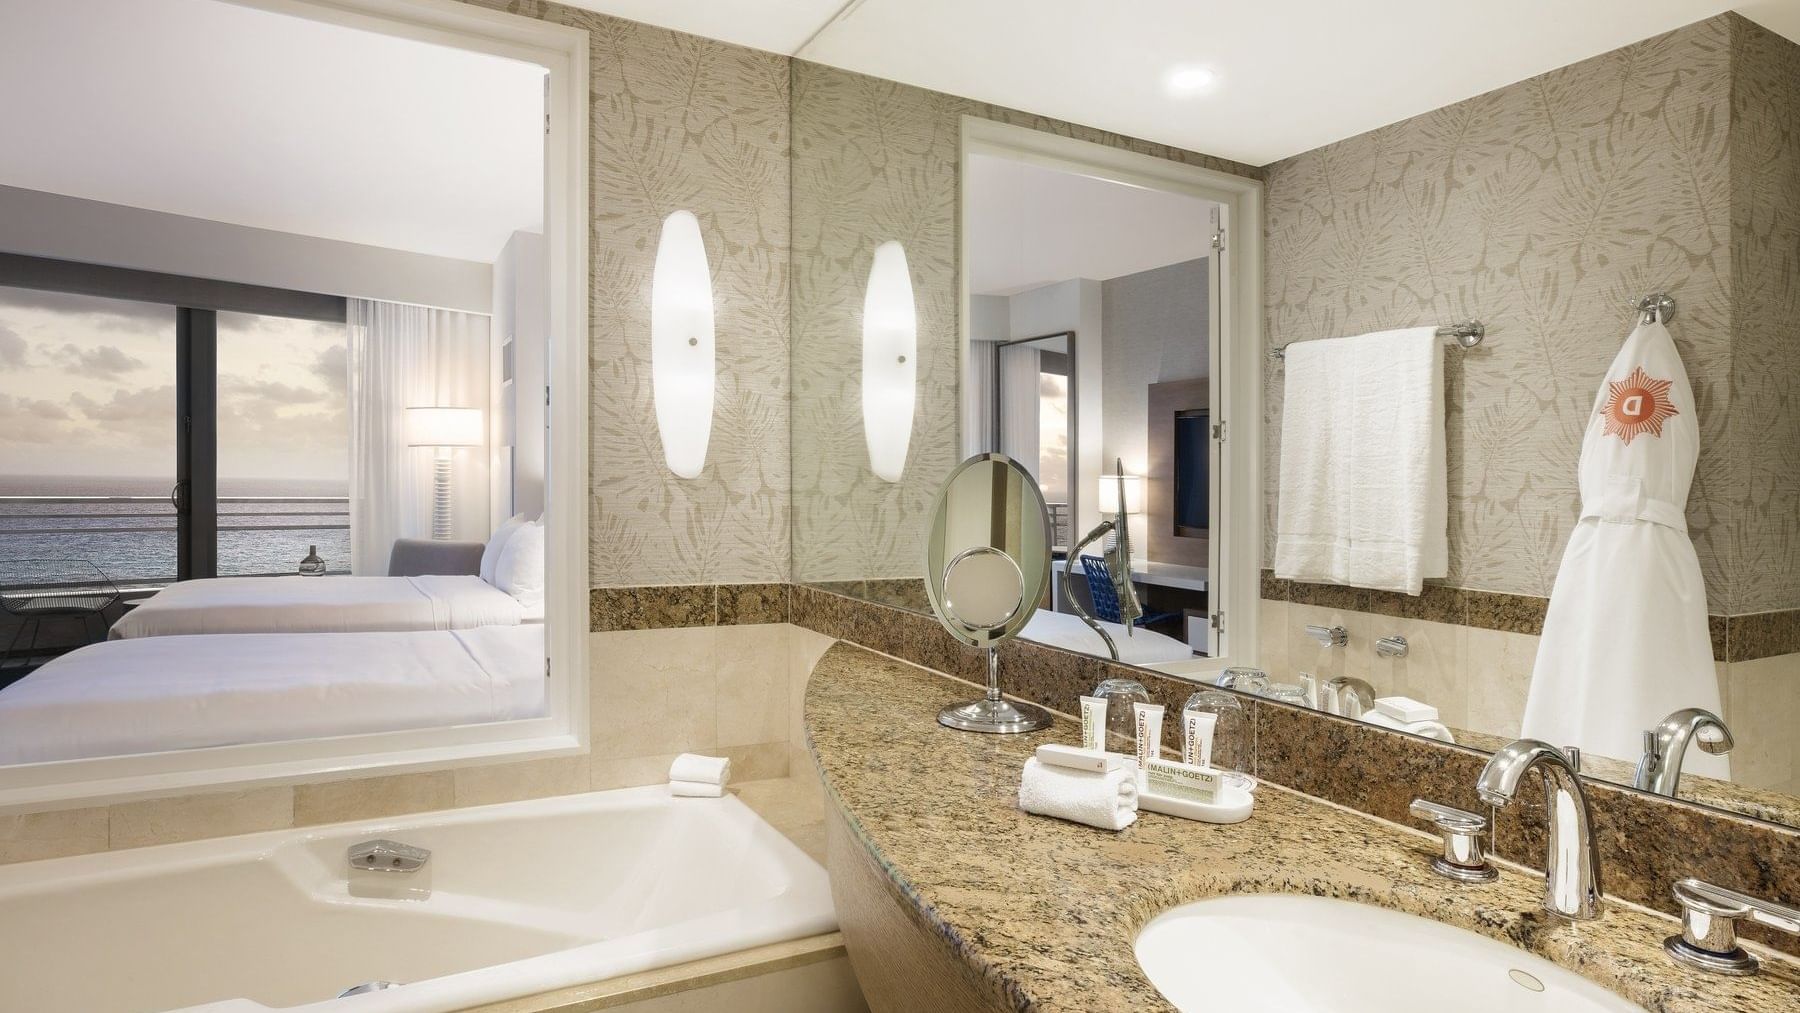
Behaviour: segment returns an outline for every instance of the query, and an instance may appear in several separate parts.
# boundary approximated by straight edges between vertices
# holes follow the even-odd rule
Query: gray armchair
[[[390,557],[388,576],[454,575],[479,575],[481,560],[486,543],[475,541],[446,541],[403,538],[395,540]]]

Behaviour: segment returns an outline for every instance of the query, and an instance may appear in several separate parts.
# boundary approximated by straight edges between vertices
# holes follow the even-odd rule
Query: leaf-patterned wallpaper
[[[1730,451],[1741,503],[1728,551],[1732,573],[1731,611],[1741,613],[1800,608],[1800,46],[1744,19],[1733,16],[1733,74],[1731,104],[1732,251],[1735,307],[1731,383]]]
[[[1274,344],[1475,316],[1489,323],[1489,341],[1475,351],[1449,354],[1450,585],[1547,596],[1578,510],[1576,459],[1596,386],[1631,325],[1630,302],[1651,290],[1669,291],[1680,303],[1672,328],[1694,385],[1704,444],[1688,513],[1714,613],[1728,608],[1737,468],[1728,449],[1727,411],[1732,383],[1732,202],[1728,156],[1733,21],[1721,16],[1274,164],[1268,168],[1267,339]],[[1266,371],[1266,475],[1277,475],[1282,388],[1278,367]],[[1265,489],[1269,537],[1274,532],[1275,486]]]
[[[790,576],[790,492],[788,427],[789,82],[787,58],[538,0],[465,0],[470,3],[585,29],[590,34],[590,567],[593,586],[781,581]],[[717,393],[706,467],[698,479],[678,480],[664,464],[652,399],[649,336],[650,283],[662,219],[683,208],[698,216],[713,277],[717,341]]]
[[[1261,174],[1249,166],[803,61],[793,61],[793,291],[792,314],[794,573],[796,581],[833,581],[919,576],[923,569],[923,537],[937,489],[958,460],[958,197],[961,118],[970,115],[1111,145],[1256,178]],[[904,243],[914,285],[919,328],[918,401],[905,473],[899,483],[883,482],[869,468],[860,412],[860,321],[863,293],[874,248],[888,239]]]

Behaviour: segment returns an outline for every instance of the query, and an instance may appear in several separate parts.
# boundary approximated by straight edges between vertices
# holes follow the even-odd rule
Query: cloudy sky
[[[119,476],[173,479],[175,463],[175,311],[171,307],[15,288],[0,288],[0,475]],[[344,332],[341,325],[227,313],[219,313],[219,471],[222,481],[234,478],[344,479],[348,450]]]

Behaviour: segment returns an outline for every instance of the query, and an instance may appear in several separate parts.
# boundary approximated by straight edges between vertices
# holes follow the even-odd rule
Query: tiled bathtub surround
[[[1800,830],[1680,803],[1605,784],[1589,786],[1609,894],[1674,914],[1669,887],[1681,877],[1696,876],[1757,895],[1800,902]],[[1413,823],[1406,807],[1414,797],[1423,797],[1474,811],[1486,810],[1473,789],[1486,755],[1307,710],[1245,697],[1254,731],[1257,776],[1398,823]],[[971,682],[982,677],[980,653],[958,644],[932,617],[803,585],[793,588],[793,623]],[[1077,710],[1077,698],[1108,677],[1132,678],[1144,684],[1155,702],[1178,709],[1196,686],[1189,681],[1015,639],[1001,648],[1002,683],[1007,692],[1068,714]],[[1512,806],[1497,811],[1496,852],[1509,860],[1542,869],[1542,793],[1531,785]],[[1789,952],[1800,953],[1800,941],[1774,933],[1745,933]],[[1177,722],[1164,722],[1164,748],[1178,749]]]
[[[683,585],[593,588],[590,593],[590,630],[596,632],[777,623],[788,622],[790,586],[784,583]]]

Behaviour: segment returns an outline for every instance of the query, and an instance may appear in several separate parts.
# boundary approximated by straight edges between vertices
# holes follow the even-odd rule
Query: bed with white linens
[[[206,634],[236,634],[398,632],[466,629],[488,625],[510,626],[541,618],[541,604],[534,615],[516,597],[475,575],[395,577],[379,576],[291,576],[271,577],[228,577],[187,581],[169,585],[127,613],[108,633],[111,640]]]
[[[1103,639],[1077,615],[1041,609],[1034,613],[1019,635],[1034,642],[1103,658],[1111,656]],[[1102,621],[1098,624],[1104,628],[1118,649],[1120,662],[1142,666],[1193,659],[1195,653],[1189,645],[1172,637],[1143,628],[1128,631],[1123,624]]]
[[[171,584],[136,606],[110,628],[109,640],[212,634],[252,634],[440,631],[543,622],[545,597],[544,526],[518,515],[501,524],[482,550],[477,574],[367,576],[353,575],[204,578]]]
[[[403,632],[279,633],[226,636],[156,636],[94,644],[55,659],[0,692],[0,764],[16,764],[489,722],[541,716],[545,710],[545,645],[543,624]]]

